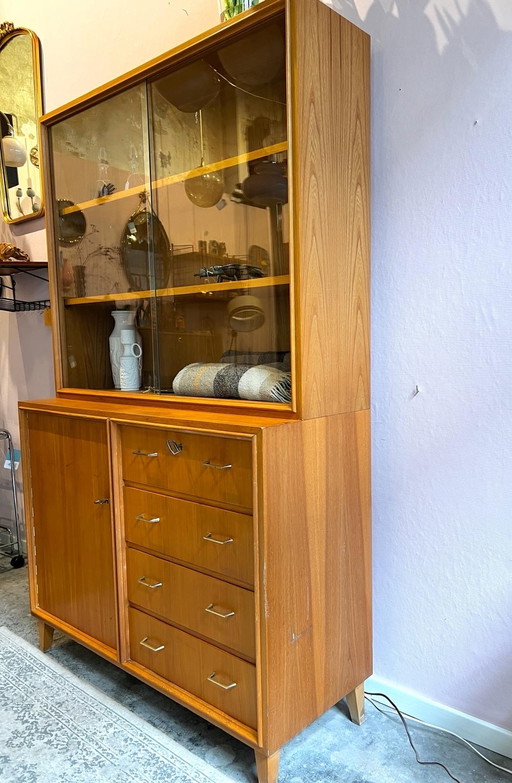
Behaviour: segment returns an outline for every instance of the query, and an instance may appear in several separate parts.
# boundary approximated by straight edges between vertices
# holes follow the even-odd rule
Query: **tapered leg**
[[[39,644],[40,650],[44,652],[48,651],[51,647],[53,642],[54,631],[55,629],[51,626],[45,623],[43,620],[39,619]]]
[[[278,778],[279,758],[279,751],[276,751],[272,756],[267,756],[255,749],[255,754],[257,771],[258,783],[277,783]]]
[[[344,697],[348,707],[351,720],[356,724],[360,725],[365,721],[364,700],[364,683],[362,683]]]

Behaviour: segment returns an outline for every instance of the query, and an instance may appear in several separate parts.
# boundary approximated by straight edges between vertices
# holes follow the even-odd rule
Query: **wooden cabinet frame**
[[[56,378],[58,391],[56,399],[20,403],[32,611],[41,621],[41,648],[48,649],[56,627],[255,749],[259,783],[276,783],[280,747],[345,696],[352,720],[363,721],[363,682],[371,673],[370,426],[369,371],[369,37],[317,0],[266,0],[254,8],[43,118],[48,199],[52,199],[52,175],[47,133],[54,123],[161,72],[170,62],[179,63],[220,41],[227,41],[284,12],[287,26],[288,142],[291,211],[290,252],[291,326],[293,397],[291,405],[247,401],[174,397],[63,388],[60,334],[63,303],[58,294],[57,248],[50,244]],[[222,709],[131,659],[123,484],[147,491],[252,516],[254,570],[256,726],[245,725]],[[38,604],[38,520],[32,505],[32,491],[43,454],[31,436],[31,429],[41,414],[62,421],[102,422],[108,431],[115,592],[119,629],[117,652]],[[131,484],[123,471],[122,429],[134,425],[149,435],[160,430],[226,438],[229,442],[248,441],[252,457],[252,503],[240,508],[199,486],[161,487],[143,479]],[[141,551],[183,565],[175,555],[128,542]],[[212,643],[198,632],[178,626],[201,643]],[[212,575],[202,564],[187,563],[193,570]],[[53,232],[54,211],[49,209],[49,236]],[[238,577],[225,573],[219,577],[235,584]]]

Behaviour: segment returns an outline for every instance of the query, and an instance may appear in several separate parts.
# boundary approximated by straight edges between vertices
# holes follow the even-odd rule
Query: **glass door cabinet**
[[[363,721],[364,683],[371,671],[370,418],[369,357],[369,37],[320,0],[265,0],[211,30],[42,118],[57,394],[54,399],[22,401],[20,412],[32,612],[39,620],[41,649],[49,649],[55,627],[253,748],[259,783],[277,783],[280,748],[344,697],[353,721]],[[110,609],[109,635],[97,620],[98,602]],[[75,453],[89,468],[73,474]],[[69,611],[69,595],[76,596],[77,611]]]
[[[106,97],[99,96],[48,127],[58,303],[62,387],[102,391],[113,390],[220,399],[240,399],[292,405],[290,319],[290,283],[286,41],[284,13],[204,47],[201,51]],[[138,370],[135,381],[122,384],[122,356],[126,367]],[[125,329],[124,344],[110,337],[116,324]]]

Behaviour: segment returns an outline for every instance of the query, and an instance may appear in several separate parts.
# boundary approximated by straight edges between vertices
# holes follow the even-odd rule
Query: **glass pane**
[[[135,327],[142,315],[147,318],[148,305],[155,283],[165,284],[163,264],[156,282],[154,258],[149,249],[154,228],[148,202],[149,165],[146,86],[139,85],[62,121],[51,128],[51,145],[54,177],[56,241],[59,253],[59,271],[58,282],[63,312],[61,337],[63,348],[65,386],[103,390],[120,386],[120,354],[123,350],[119,334],[108,341],[115,324],[118,331]],[[144,376],[153,379],[152,368],[147,366],[153,350],[142,344],[142,356],[137,364],[144,364]],[[121,311],[121,315],[113,317],[112,311]],[[171,270],[167,259],[167,276]],[[141,343],[135,335],[132,342]],[[165,242],[165,232],[160,239]]]
[[[284,22],[279,18],[166,74],[151,84],[150,95],[152,134],[152,202],[172,246],[172,269],[166,284],[157,291],[155,317],[157,333],[154,358],[159,377],[158,391],[189,396],[221,397],[290,402],[290,365],[289,240]]]

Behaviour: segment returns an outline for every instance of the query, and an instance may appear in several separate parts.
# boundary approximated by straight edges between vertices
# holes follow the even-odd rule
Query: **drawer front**
[[[159,494],[126,487],[124,493],[125,536],[127,541],[224,576],[230,577],[250,585],[254,583],[254,558],[252,517]]]
[[[252,728],[256,728],[256,684],[255,669],[253,665],[152,617],[131,607],[129,611],[130,639],[130,653],[131,659],[157,674]]]
[[[123,473],[124,480],[197,498],[210,500],[250,510],[252,506],[252,496],[253,488],[251,442],[247,440],[240,440],[215,436],[132,426],[121,426]],[[173,454],[171,448],[178,453]]]
[[[197,633],[248,657],[255,659],[254,596],[252,591],[226,583],[220,580],[133,549],[127,549],[128,598],[130,602],[161,616],[167,620]]]

